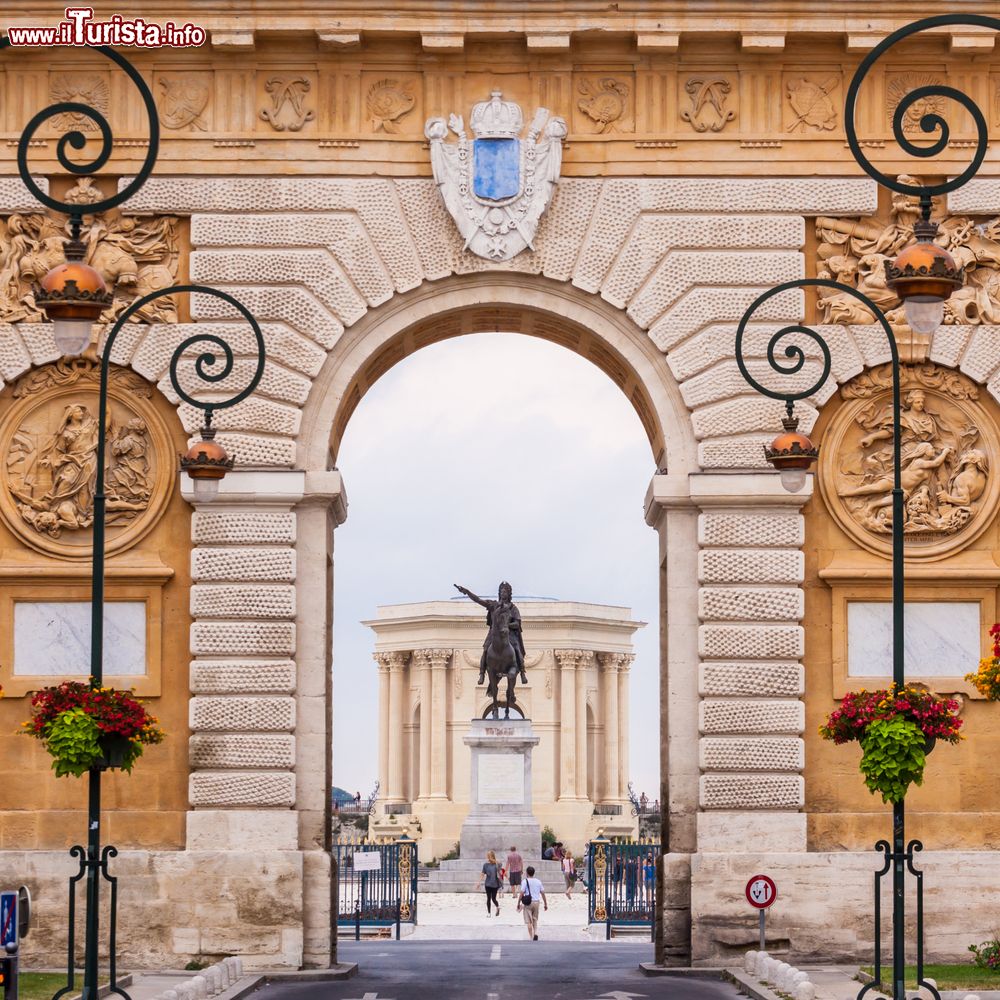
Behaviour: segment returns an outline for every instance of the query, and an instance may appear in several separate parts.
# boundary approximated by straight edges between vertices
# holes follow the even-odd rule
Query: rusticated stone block
[[[719,549],[699,552],[699,580],[703,583],[759,584],[774,583],[779,584],[802,583],[804,576],[804,557],[802,551],[782,550]]]
[[[254,586],[247,585],[235,586],[194,585],[191,589],[191,613],[193,617],[212,618],[270,619],[293,618],[295,614],[295,587],[290,585]]]
[[[804,691],[804,669],[800,663],[785,662],[762,662],[702,663],[699,668],[699,691],[704,696],[716,696],[723,695],[749,697],[774,696],[798,696]]]
[[[706,809],[800,809],[804,803],[804,781],[800,775],[750,775],[706,774],[701,776],[699,784],[699,797],[701,806]]]
[[[800,620],[804,613],[804,595],[802,590],[797,588],[720,588],[702,588],[699,592],[699,617],[706,620],[771,621],[789,621]]]
[[[189,799],[192,806],[223,806],[292,807],[295,802],[295,774],[290,772],[238,772],[218,773],[207,771],[195,771],[189,777]]]
[[[699,730],[705,734],[751,734],[755,733],[800,734],[804,728],[804,704],[797,700],[748,700],[738,699],[712,700],[706,699],[699,703]]]
[[[705,658],[779,659],[800,659],[804,652],[804,628],[794,625],[713,625],[699,626],[699,654]]]
[[[195,694],[291,693],[295,690],[296,668],[292,660],[249,660],[225,661],[196,660],[191,663],[190,674],[191,691]]]
[[[699,542],[704,546],[733,548],[750,547],[765,549],[788,547],[799,548],[804,542],[804,517],[797,512],[760,514],[749,511],[745,513],[704,513],[699,516],[698,523]]]
[[[217,512],[195,511],[192,516],[192,540],[199,545],[235,544],[250,543],[278,545],[282,544],[291,545],[296,541],[296,514],[289,512]]]
[[[701,738],[700,743],[700,768],[707,771],[801,771],[804,766],[804,741],[798,738],[732,737],[728,738]]]
[[[261,547],[257,548],[221,548],[199,547],[192,552],[192,579],[201,581],[253,580],[293,581],[295,577],[295,551],[290,549]]]
[[[189,738],[189,758],[191,767],[204,770],[238,768],[271,769],[293,768],[295,764],[295,736],[283,734],[256,735],[242,734],[209,735],[196,734]]]
[[[295,699],[288,697],[217,697],[195,696],[189,701],[190,728],[194,731],[293,731],[295,727]]]
[[[295,624],[291,622],[266,622],[252,621],[235,623],[221,622],[194,623],[191,627],[191,652],[196,655],[289,655],[295,652]]]

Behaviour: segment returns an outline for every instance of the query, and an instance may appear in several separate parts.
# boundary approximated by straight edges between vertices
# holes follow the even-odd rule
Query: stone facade
[[[159,592],[161,685],[153,705],[172,736],[139,764],[144,775],[109,782],[107,834],[121,849],[122,946],[129,961],[176,966],[180,957],[238,952],[252,965],[325,966],[337,953],[329,909],[330,639],[335,529],[347,513],[343,480],[334,468],[343,431],[364,391],[404,356],[440,339],[480,331],[522,332],[558,342],[598,364],[632,401],[650,441],[652,479],[645,504],[659,552],[664,908],[659,956],[709,963],[753,943],[754,919],[734,902],[733,886],[760,869],[777,875],[788,909],[774,916],[793,956],[844,958],[867,954],[873,838],[888,831],[886,810],[862,793],[854,757],[819,743],[814,727],[835,702],[834,593],[888,598],[888,560],[844,535],[819,492],[785,495],[765,466],[761,445],[777,431],[782,406],[752,393],[733,362],[735,322],[763,289],[816,270],[816,221],[887,218],[889,202],[847,156],[841,118],[844,83],[865,52],[905,18],[938,12],[920,4],[871,26],[869,5],[846,3],[833,17],[812,3],[785,0],[763,13],[721,4],[710,13],[666,1],[647,14],[609,12],[584,1],[562,14],[495,3],[485,15],[459,3],[446,13],[402,0],[383,13],[342,3],[335,30],[321,11],[290,23],[279,14],[232,15],[179,1],[164,16],[206,25],[211,49],[134,53],[160,99],[165,135],[156,174],[126,206],[134,218],[177,218],[177,274],[233,292],[262,323],[270,357],[257,394],[219,417],[219,437],[240,462],[214,506],[189,508],[175,493],[138,545],[109,559],[114,586]],[[545,106],[569,124],[560,180],[530,249],[501,262],[470,254],[438,195],[421,129],[426,117],[467,112],[496,85],[525,107]],[[913,797],[911,828],[925,831],[930,958],[963,956],[968,930],[996,893],[997,793],[977,762],[994,759],[1000,732],[992,707],[969,699],[969,743],[935,752],[929,784]],[[75,864],[61,850],[82,836],[82,785],[54,780],[38,747],[6,734],[0,872],[57,901]],[[37,213],[15,170],[16,135],[49,96],[83,89],[106,101],[118,139],[112,164],[123,178],[142,162],[144,131],[136,95],[96,56],[3,51],[6,145],[0,147],[0,215]],[[204,328],[231,336],[237,356],[231,385],[250,369],[251,338],[222,301],[198,297],[122,335],[111,359],[149,382],[179,451],[199,421],[175,396],[166,373],[172,345]],[[990,117],[1000,70],[992,36],[951,26],[909,50],[869,87],[858,113],[866,144],[898,172],[912,167],[891,146],[887,113],[902,78],[932,57],[942,79],[977,92]],[[912,567],[911,583],[979,601],[983,631],[994,615],[1000,543],[995,509],[970,543]],[[906,356],[960,373],[978,390],[985,420],[996,422],[1000,383],[998,326],[950,324]],[[831,379],[798,409],[804,430],[822,435],[837,419],[840,387],[890,360],[879,327],[823,324],[832,352]],[[18,380],[57,361],[49,327],[13,311],[0,317],[0,412],[11,412]],[[38,552],[3,525],[0,585],[12,600],[26,577],[45,578],[85,601],[85,565]],[[763,380],[767,341],[781,324],[820,317],[815,300],[795,291],[769,300],[748,333],[748,368]],[[982,220],[1000,214],[1000,183],[988,162],[982,178],[955,192],[940,210]],[[26,959],[53,967],[64,957],[56,923],[25,943]],[[969,129],[960,123],[934,169],[945,176],[967,161]],[[51,138],[37,139],[32,170],[63,192]],[[61,5],[40,0],[18,9],[18,23],[53,23]],[[0,730],[11,735],[27,710],[21,695],[0,703]],[[192,895],[189,885],[208,874],[218,891]],[[949,666],[952,691],[972,663]],[[258,907],[279,879],[280,903]],[[446,750],[431,732],[430,763]],[[17,665],[1,659],[5,686]]]
[[[515,700],[540,741],[531,754],[533,781],[532,811],[542,827],[548,825],[577,855],[600,828],[607,834],[633,835],[638,831],[628,798],[629,753],[628,736],[629,673],[633,659],[631,635],[645,623],[632,621],[627,608],[515,597],[525,632],[527,685],[516,684]],[[380,800],[371,827],[373,833],[387,836],[406,824],[409,836],[418,840],[420,860],[428,861],[453,849],[470,806],[470,754],[464,743],[472,719],[481,719],[489,705],[485,687],[477,684],[485,628],[483,609],[469,602],[451,600],[379,607],[377,617],[365,623],[375,631],[375,658],[379,674],[379,766]],[[525,856],[534,856],[540,848],[524,844]]]

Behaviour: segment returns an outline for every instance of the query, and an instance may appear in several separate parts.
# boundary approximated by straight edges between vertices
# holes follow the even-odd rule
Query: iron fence
[[[641,839],[636,841],[619,838],[614,841],[603,839],[594,840],[589,844],[587,861],[588,917],[590,923],[606,923],[609,938],[612,926],[652,926],[656,907],[656,865],[660,852],[660,845],[657,841]]]
[[[362,926],[396,926],[398,938],[400,923],[416,923],[418,893],[416,843],[405,836],[397,840],[364,838],[335,842],[331,850],[337,876],[337,926],[354,928],[358,937]]]

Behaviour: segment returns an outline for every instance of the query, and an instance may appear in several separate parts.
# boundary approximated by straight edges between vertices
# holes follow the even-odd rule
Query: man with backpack
[[[533,866],[528,866],[518,903],[518,910],[523,913],[529,939],[538,941],[539,903],[544,904],[544,910],[548,909],[547,900],[543,885],[539,879],[535,877],[535,870]]]

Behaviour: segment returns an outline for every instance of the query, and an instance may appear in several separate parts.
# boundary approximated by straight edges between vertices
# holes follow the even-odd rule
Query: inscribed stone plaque
[[[501,754],[481,753],[478,759],[478,796],[480,805],[524,805],[524,758],[518,754]]]
[[[980,657],[980,606],[978,602],[905,602],[904,656],[907,674],[911,676],[937,677],[960,676],[974,667]],[[848,675],[852,677],[887,677],[892,675],[892,621],[891,604],[884,602],[849,601],[848,606]]]
[[[14,606],[14,653],[13,674],[24,676],[90,676],[90,629],[91,604],[83,601],[42,602],[17,601]],[[104,676],[146,675],[146,605],[144,601],[114,601],[105,604],[104,651]]]

